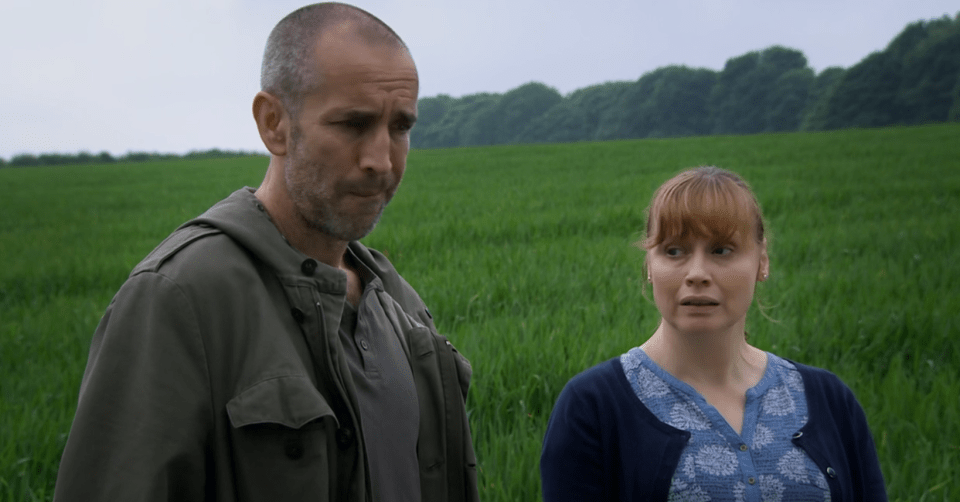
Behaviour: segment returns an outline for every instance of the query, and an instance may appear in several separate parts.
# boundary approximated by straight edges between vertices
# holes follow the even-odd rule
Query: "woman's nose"
[[[709,284],[710,280],[709,266],[708,265],[707,258],[700,252],[696,252],[691,258],[688,263],[688,267],[684,282],[688,285],[704,284]]]

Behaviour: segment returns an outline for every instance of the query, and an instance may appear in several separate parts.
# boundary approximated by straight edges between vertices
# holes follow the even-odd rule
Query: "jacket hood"
[[[215,228],[232,239],[274,270],[279,277],[305,276],[304,267],[313,268],[316,272],[305,274],[327,285],[322,288],[331,291],[346,291],[346,274],[338,269],[313,259],[292,246],[273,223],[261,202],[255,197],[253,188],[245,187],[234,192],[199,216],[183,224],[178,230],[193,227]],[[421,311],[430,317],[422,302],[385,256],[357,241],[351,241],[348,246],[355,256],[370,268],[383,282],[385,289],[393,292],[404,291],[413,294],[396,294],[405,308],[412,312]],[[432,322],[422,318],[425,324]]]
[[[181,225],[180,229],[195,226],[213,227],[225,234],[275,270],[279,276],[303,275],[304,262],[311,261],[317,276],[342,277],[345,288],[346,275],[335,268],[314,260],[290,245],[273,223],[261,202],[255,196],[253,187],[244,187],[234,192],[199,216]]]

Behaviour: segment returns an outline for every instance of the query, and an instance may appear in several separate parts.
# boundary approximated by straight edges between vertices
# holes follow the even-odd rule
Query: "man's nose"
[[[391,138],[389,128],[385,126],[379,127],[379,126],[370,132],[369,136],[365,139],[361,147],[360,158],[360,168],[366,172],[375,173],[384,173],[389,172],[392,168],[391,155]]]

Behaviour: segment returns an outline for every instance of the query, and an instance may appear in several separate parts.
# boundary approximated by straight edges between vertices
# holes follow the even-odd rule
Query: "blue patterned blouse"
[[[807,408],[802,379],[795,367],[787,361],[767,352],[767,367],[760,382],[747,391],[741,437],[714,408],[691,386],[673,377],[649,358],[638,346],[620,357],[627,378],[634,392],[644,405],[661,421],[676,428],[691,432],[691,437],[680,458],[680,462],[672,480],[669,501],[737,501],[789,502],[830,501],[828,484],[822,473],[804,451],[793,444],[790,438],[807,422]]]

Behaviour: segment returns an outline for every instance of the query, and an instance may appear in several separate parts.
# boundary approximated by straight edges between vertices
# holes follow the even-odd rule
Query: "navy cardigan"
[[[617,357],[596,366],[574,377],[561,392],[550,418],[543,444],[540,463],[543,497],[544,502],[575,501],[666,501],[674,472],[690,434],[659,421],[642,403],[633,392]],[[794,434],[792,441],[806,452],[825,474],[833,502],[866,501],[887,501],[886,491],[873,440],[863,411],[852,392],[838,377],[827,371],[793,362],[802,376],[808,403],[809,419],[805,426]]]

